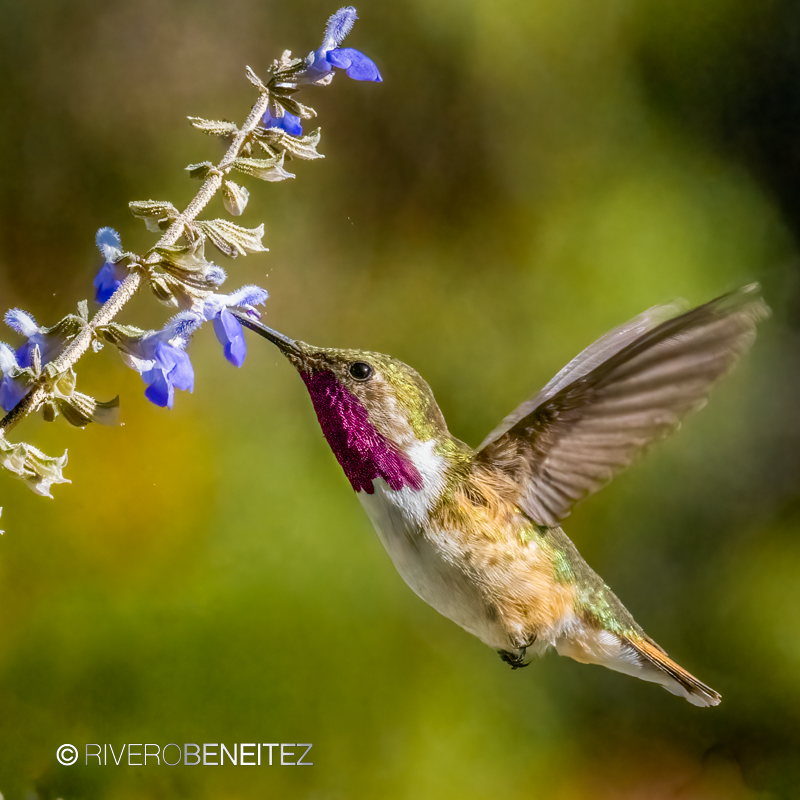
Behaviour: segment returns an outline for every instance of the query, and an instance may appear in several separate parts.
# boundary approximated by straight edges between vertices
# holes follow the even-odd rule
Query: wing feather
[[[667,320],[664,315],[677,309],[673,306],[657,307],[605,336],[572,361],[540,393],[511,413],[485,441],[477,457],[512,471],[520,489],[519,505],[539,524],[555,527],[577,501],[599,489],[630,464],[646,446],[676,430],[684,416],[704,406],[712,385],[729,371],[754,341],[756,324],[768,316],[769,310],[752,285]]]
[[[497,439],[521,419],[562,388],[587,373],[645,333],[684,309],[685,305],[681,300],[673,303],[654,307],[624,324],[614,329],[589,346],[571,361],[537,394],[522,404],[504,419],[485,439],[477,449],[482,450],[488,443]]]

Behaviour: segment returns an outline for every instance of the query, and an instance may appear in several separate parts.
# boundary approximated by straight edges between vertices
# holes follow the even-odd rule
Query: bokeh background
[[[454,433],[472,445],[590,341],[649,306],[681,296],[696,304],[757,279],[774,311],[746,363],[713,394],[710,407],[570,518],[565,529],[652,636],[725,698],[717,709],[699,710],[649,684],[552,656],[512,673],[489,649],[422,604],[397,576],[319,430],[302,383],[275,350],[253,338],[243,370],[225,363],[211,329],[200,332],[191,347],[197,386],[168,412],[145,402],[142,381],[108,348],[80,363],[80,386],[104,399],[121,394],[124,426],[84,430],[30,419],[13,434],[55,453],[69,447],[72,485],[54,487],[55,501],[38,498],[9,476],[0,474],[0,790],[5,798],[488,798],[746,800],[800,797],[800,351],[800,6],[791,0],[361,0],[359,21],[348,42],[377,61],[385,83],[361,85],[344,77],[301,96],[319,111],[325,161],[296,164],[297,180],[274,185],[254,182],[244,224],[266,223],[269,252],[228,263],[230,288],[253,282],[269,288],[268,323],[308,342],[386,351],[414,365],[430,382]],[[88,296],[100,261],[92,239],[99,226],[117,227],[127,248],[145,250],[154,240],[126,210],[129,199],[168,199],[182,207],[197,188],[181,168],[220,155],[221,144],[190,129],[186,115],[242,120],[253,98],[243,66],[262,72],[285,47],[303,55],[316,46],[332,5],[316,0],[1,0],[0,5],[0,296],[3,308],[21,306],[49,325]],[[313,768],[58,766],[54,751],[63,742],[252,742],[313,742]],[[142,291],[121,321],[158,328],[170,313]]]

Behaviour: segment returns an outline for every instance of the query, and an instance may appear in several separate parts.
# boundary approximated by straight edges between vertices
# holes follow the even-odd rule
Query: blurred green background
[[[472,445],[590,341],[649,306],[682,296],[694,304],[758,279],[774,312],[746,363],[712,397],[710,407],[570,518],[565,529],[652,636],[725,698],[717,709],[700,710],[644,682],[551,656],[513,673],[489,649],[423,604],[397,576],[319,430],[302,383],[274,349],[253,338],[243,370],[226,363],[209,328],[191,346],[197,386],[168,412],[145,402],[142,381],[108,348],[80,363],[79,387],[104,399],[121,394],[124,426],[85,430],[30,419],[13,434],[55,453],[69,447],[71,486],[57,486],[53,502],[0,474],[3,536],[0,543],[0,790],[5,798],[492,798],[733,800],[800,797],[800,351],[800,260],[800,5],[789,0],[396,0],[362,0],[359,22],[347,43],[375,59],[385,83],[359,84],[339,75],[331,86],[302,93],[319,112],[325,161],[295,164],[296,181],[268,185],[254,181],[244,224],[266,222],[268,253],[227,263],[230,290],[251,281],[269,288],[268,324],[311,343],[386,351],[414,365],[430,382],[454,433]],[[154,239],[125,209],[129,199],[169,199],[182,208],[197,187],[181,168],[221,154],[221,144],[191,130],[186,115],[242,120],[254,96],[242,73],[247,63],[261,73],[285,47],[301,55],[316,47],[332,5],[316,0],[1,0],[0,5],[0,295],[3,309],[19,305],[49,325],[89,295],[100,261],[92,237],[103,224],[120,230],[126,248],[144,250]],[[59,767],[54,752],[63,742],[253,742],[313,742],[313,768]],[[143,291],[120,320],[158,328],[170,313]]]

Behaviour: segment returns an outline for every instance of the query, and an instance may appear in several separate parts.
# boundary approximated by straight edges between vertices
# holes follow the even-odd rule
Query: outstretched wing
[[[754,341],[756,324],[768,316],[768,308],[758,295],[758,285],[752,285],[662,322],[675,306],[657,307],[603,337],[584,351],[553,379],[542,392],[513,412],[485,441],[476,457],[511,473],[520,488],[520,505],[538,524],[555,527],[577,501],[599,489],[626,467],[648,444],[673,432],[686,414],[703,406],[713,383],[727,373]]]

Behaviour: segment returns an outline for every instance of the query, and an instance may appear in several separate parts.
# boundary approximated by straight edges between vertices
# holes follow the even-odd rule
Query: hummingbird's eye
[[[373,368],[368,363],[360,361],[350,364],[349,371],[350,375],[357,380],[361,381],[365,381],[373,374]]]

